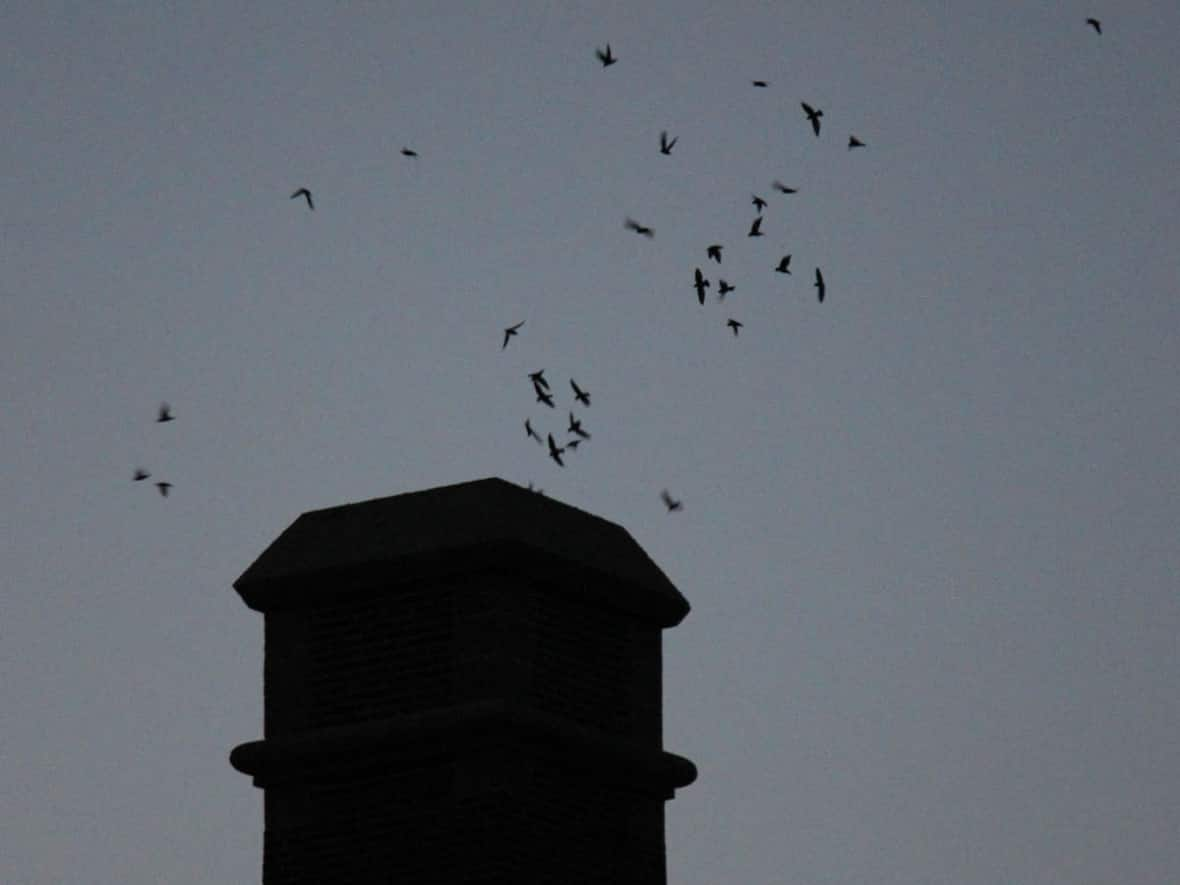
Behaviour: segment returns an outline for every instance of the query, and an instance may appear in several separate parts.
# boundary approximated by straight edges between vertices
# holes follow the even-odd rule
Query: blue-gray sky
[[[269,541],[303,510],[491,475],[527,484],[626,526],[694,604],[692,615],[666,636],[666,747],[697,761],[701,778],[668,805],[669,883],[1165,885],[1180,876],[1179,407],[1180,6],[1113,3],[285,3],[9,3],[0,15],[0,206],[0,878],[6,883],[255,882],[261,866],[261,796],[225,759],[231,745],[261,736],[261,624],[229,586]],[[545,433],[565,426],[571,375],[594,396],[582,419],[594,437],[558,469],[522,431],[527,416]],[[738,286],[725,302],[695,303],[694,267]],[[543,367],[559,391],[558,412],[534,404],[526,372]],[[129,478],[138,465],[175,484],[170,499]],[[768,199],[762,240],[747,239],[753,192]],[[825,109],[820,139],[806,126],[800,100]],[[650,242],[622,229],[628,215],[656,229]],[[609,41],[620,61],[604,71],[593,51]],[[315,212],[287,198],[300,185],[314,192]],[[829,286],[822,306],[809,285],[819,265]],[[664,513],[661,488],[684,499],[683,513]],[[523,319],[522,333],[501,351],[501,328]],[[173,403],[176,422],[154,424],[159,401]],[[670,157],[657,151],[662,129],[680,138]],[[709,243],[726,245],[720,268],[704,258]],[[774,178],[799,188],[790,198],[771,191]],[[794,275],[771,271],[789,251]]]

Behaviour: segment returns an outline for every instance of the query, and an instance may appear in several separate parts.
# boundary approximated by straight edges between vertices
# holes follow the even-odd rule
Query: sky
[[[226,761],[233,745],[261,737],[261,621],[230,585],[300,512],[490,475],[519,483],[625,526],[693,604],[687,620],[665,634],[665,748],[695,761],[700,777],[667,805],[668,883],[1171,885],[1180,873],[1180,454],[1180,63],[1180,5],[1158,2],[892,2],[292,3],[7,3],[0,13],[0,813],[0,879],[7,883],[257,883],[261,874],[262,794]],[[571,409],[593,436],[559,467],[524,433],[524,419],[562,443]],[[556,392],[555,410],[536,402],[526,374],[543,367]],[[753,193],[766,199],[762,238],[749,238]],[[825,111],[817,138],[800,109],[804,101]],[[702,306],[691,285],[696,267],[713,283]],[[574,404],[569,378],[592,393],[589,409]],[[629,216],[655,229],[650,240],[623,228]],[[594,52],[609,42],[618,63],[604,69]],[[662,130],[679,139],[667,157],[657,149]],[[684,503],[674,514],[660,503],[664,488]],[[828,286],[821,305],[812,284],[819,266]],[[289,194],[309,187],[315,211]],[[505,349],[502,329],[525,322]],[[176,421],[155,423],[164,400]],[[789,252],[792,275],[772,270]]]

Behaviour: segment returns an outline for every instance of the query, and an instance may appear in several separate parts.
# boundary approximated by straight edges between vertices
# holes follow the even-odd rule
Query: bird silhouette
[[[785,194],[792,194],[797,193],[797,189],[783,184],[780,180],[775,180],[772,185],[775,190]]]
[[[1102,32],[1101,25],[1100,21],[1095,18],[1091,17],[1086,19],[1086,23],[1094,29],[1097,34],[1101,34]]]
[[[820,118],[823,114],[822,109],[816,109],[805,102],[801,102],[802,107],[813,129],[815,135],[818,137],[820,133]]]
[[[767,88],[769,84],[767,81],[761,80],[753,80],[752,83],[753,86],[759,88]]]
[[[415,158],[419,156],[419,155],[415,150],[408,148],[403,147],[400,152],[403,156]]]
[[[654,229],[643,225],[630,218],[625,218],[625,225],[626,228],[649,238],[654,237]]]
[[[609,66],[617,62],[617,57],[613,56],[609,42],[605,47],[605,50],[601,49],[596,49],[596,55],[602,64],[604,68]]]
[[[587,408],[591,405],[589,392],[582,389],[577,385],[575,380],[571,378],[570,383],[572,388],[575,393],[575,399]]]
[[[752,195],[752,204],[760,215],[767,205],[765,200],[756,195]]]
[[[506,348],[511,338],[518,334],[518,330],[523,326],[525,321],[522,321],[514,325],[504,329],[504,336],[502,345],[502,349]]]
[[[133,480],[137,482],[150,478],[151,473],[145,469],[139,468],[134,471]]]
[[[699,267],[695,269],[695,276],[694,287],[696,290],[699,303],[703,305],[705,301],[705,289],[710,286],[710,281],[704,277]]]
[[[562,448],[557,446],[554,441],[552,434],[548,434],[547,437],[549,456],[560,466],[565,466],[561,458],[561,453],[565,450]]]
[[[759,216],[754,219],[752,224],[748,233],[748,237],[757,237],[764,236],[760,229],[762,220],[762,216]]]
[[[736,288],[723,279],[719,279],[719,287],[718,292],[719,300],[723,300],[726,294],[727,294]]]
[[[175,419],[171,412],[170,407],[167,403],[162,403],[159,408],[158,412],[157,423],[163,423],[175,420]]]
[[[815,281],[814,285],[817,290],[818,303],[823,303],[826,292],[826,285],[821,270],[817,266],[815,273]]]
[[[172,483],[161,481],[155,483],[155,485],[159,491],[160,495],[164,497],[167,497],[172,486]]]
[[[525,419],[524,425],[526,430],[526,435],[536,440],[538,444],[543,444],[542,440],[532,427],[529,419]]]
[[[786,274],[790,274],[789,264],[792,256],[788,254],[782,257],[778,265],[775,269],[778,272]]]
[[[721,251],[723,247],[720,245],[715,244],[707,247],[707,257],[714,260],[718,263],[721,263]]]
[[[726,325],[731,328],[735,337],[739,335],[739,329],[744,325],[739,321],[730,317],[727,321]]]
[[[670,140],[668,140],[667,131],[661,131],[660,136],[660,152],[665,155],[669,155],[678,140],[678,137],[674,137]]]
[[[527,376],[537,389],[542,388],[549,391],[550,387],[547,381],[544,377],[544,369],[531,373]]]
[[[311,210],[315,209],[312,196],[309,190],[306,187],[297,189],[290,197],[291,200],[301,196],[305,198],[307,206]]]
[[[576,451],[577,447],[581,444],[583,440],[579,438],[575,438],[566,441],[564,448],[568,449],[572,451]]]
[[[669,512],[678,511],[682,509],[682,501],[673,499],[666,489],[661,492],[661,499]]]
[[[865,143],[855,136],[850,134],[848,145],[848,150],[858,147],[864,147]]]
[[[583,439],[590,439],[591,435],[583,429],[580,421],[570,412],[569,415],[569,425],[567,429],[567,432],[575,434]]]
[[[551,408],[555,408],[554,401],[552,395],[547,393],[538,386],[536,386],[535,389],[536,397],[536,401],[542,403]]]

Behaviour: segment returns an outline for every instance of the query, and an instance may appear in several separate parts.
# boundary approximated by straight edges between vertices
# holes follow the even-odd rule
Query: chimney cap
[[[601,518],[499,478],[488,478],[312,511],[300,515],[233,584],[248,606],[261,612],[295,602],[301,585],[322,585],[326,579],[360,575],[398,580],[436,572],[441,563],[505,562],[524,555],[526,562],[572,564],[583,569],[607,575],[631,591],[618,597],[625,607],[643,611],[664,627],[677,625],[690,610],[687,601],[624,528]]]

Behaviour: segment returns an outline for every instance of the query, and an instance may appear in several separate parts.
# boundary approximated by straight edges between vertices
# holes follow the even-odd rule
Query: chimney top
[[[427,574],[437,575],[441,566],[460,572],[510,563],[540,572],[551,571],[571,593],[579,590],[568,586],[571,563],[586,573],[604,574],[614,579],[613,605],[643,615],[663,627],[676,626],[688,612],[690,605],[626,530],[611,522],[499,478],[489,478],[307,512],[296,519],[233,584],[247,605],[260,612],[297,606],[321,593],[327,580],[343,591],[397,584]]]

